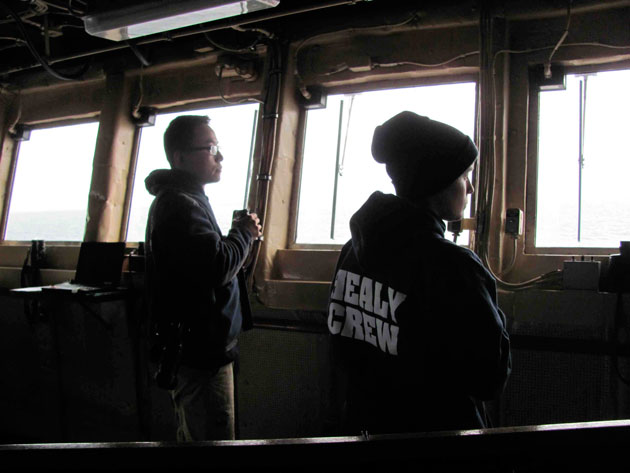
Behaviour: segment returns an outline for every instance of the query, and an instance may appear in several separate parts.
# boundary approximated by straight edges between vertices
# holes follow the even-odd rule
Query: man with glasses
[[[218,182],[221,176],[223,156],[219,150],[217,138],[206,116],[179,116],[170,123],[164,135],[165,152],[171,168],[154,170],[145,181],[147,189],[155,198],[149,211],[146,233],[146,283],[149,305],[151,354],[158,367],[156,378],[157,384],[170,392],[178,425],[177,441],[235,439],[233,364],[238,355],[237,338],[240,332],[251,327],[251,316],[242,269],[254,240],[262,234],[257,214],[242,214],[236,217],[227,236],[222,235],[204,189],[204,185]]]

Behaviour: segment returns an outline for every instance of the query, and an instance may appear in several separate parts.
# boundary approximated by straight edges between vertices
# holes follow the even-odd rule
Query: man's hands
[[[237,228],[241,229],[250,233],[254,239],[259,238],[262,234],[262,230],[259,219],[256,213],[247,213],[247,211],[240,211],[236,212],[232,223],[232,228]]]

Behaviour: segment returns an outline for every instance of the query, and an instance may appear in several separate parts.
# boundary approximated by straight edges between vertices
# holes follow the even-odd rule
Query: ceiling
[[[245,50],[255,44],[260,37],[260,33],[249,31],[237,31],[231,27],[238,24],[247,29],[260,28],[282,39],[290,39],[319,32],[350,22],[370,21],[387,22],[386,17],[398,17],[417,7],[417,3],[397,0],[281,0],[277,7],[235,17],[126,41],[117,42],[92,36],[85,32],[83,17],[88,14],[124,8],[131,3],[126,0],[1,0],[0,5],[0,84],[6,87],[18,87],[28,76],[45,72],[59,80],[80,78],[105,68],[145,66],[178,58],[185,58],[223,46],[231,49]],[[169,0],[138,0],[137,4]]]
[[[629,4],[630,0],[533,0],[526,2],[519,0],[280,0],[280,5],[270,9],[126,41],[117,42],[92,36],[85,32],[83,21],[85,15],[152,2],[170,3],[179,0],[137,0],[132,3],[127,0],[0,0],[0,87],[22,88],[35,76],[46,76],[48,81],[89,77],[107,70],[153,65],[179,59],[193,58],[203,52],[225,48],[245,52],[260,40],[261,34],[252,29],[262,29],[282,40],[294,40],[313,36],[323,32],[355,27],[398,24],[404,21],[411,26],[420,27],[448,18],[458,24],[478,18],[478,6],[484,2],[490,2],[500,6],[504,14],[533,14],[543,9],[564,15],[569,1],[576,8],[600,8],[622,3]],[[239,26],[250,31],[236,30],[233,26]]]

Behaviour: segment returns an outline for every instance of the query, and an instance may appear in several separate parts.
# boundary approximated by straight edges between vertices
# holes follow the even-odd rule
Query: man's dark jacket
[[[150,208],[146,233],[146,280],[152,326],[153,343],[159,346],[171,322],[183,322],[183,349],[181,362],[187,366],[215,369],[234,360],[238,355],[237,340],[240,331],[251,328],[251,313],[242,270],[249,251],[253,236],[245,230],[233,227],[226,237],[222,235],[202,185],[186,172],[177,170],[155,170],[145,180],[146,188],[155,198]]]

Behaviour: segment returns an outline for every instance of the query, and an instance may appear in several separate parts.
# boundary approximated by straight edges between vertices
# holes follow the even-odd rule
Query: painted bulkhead
[[[545,64],[566,30],[568,4],[571,24],[562,45],[553,53],[552,68],[606,70],[630,68],[630,1],[484,2],[391,2],[377,0],[360,2],[309,2],[318,9],[306,12],[302,2],[286,2],[286,15],[247,23],[189,33],[104,51],[103,42],[86,51],[73,51],[77,58],[92,57],[81,80],[61,81],[47,73],[22,50],[20,58],[0,65],[0,191],[1,230],[7,223],[19,144],[14,135],[17,125],[39,128],[98,120],[99,128],[94,154],[84,158],[93,162],[84,241],[125,241],[141,132],[132,112],[147,107],[162,113],[224,106],[243,99],[277,101],[278,115],[260,113],[252,168],[258,171],[271,163],[272,181],[261,182],[252,173],[248,205],[264,216],[264,240],[259,250],[251,297],[256,327],[242,336],[238,384],[239,434],[243,439],[324,436],[331,434],[328,416],[332,401],[331,360],[325,326],[326,301],[340,246],[297,244],[295,238],[307,110],[304,103],[316,101],[318,91],[333,94],[467,81],[477,82],[476,140],[481,153],[472,208],[470,243],[498,278],[500,305],[508,317],[514,352],[513,374],[504,395],[492,408],[496,422],[504,426],[624,419],[630,415],[630,392],[624,373],[629,371],[627,341],[618,336],[627,316],[618,307],[629,300],[606,284],[610,257],[620,248],[538,248],[532,243],[536,225],[536,110],[532,108],[533,69]],[[37,308],[9,291],[21,286],[22,269],[31,241],[0,241],[0,370],[6,379],[0,400],[2,443],[173,440],[174,430],[167,397],[150,382],[142,347],[142,268],[126,257],[122,282],[132,294],[124,299],[85,304],[70,299],[41,302]],[[47,256],[41,271],[41,284],[52,284],[73,278],[80,242],[46,242]],[[259,34],[251,28],[264,30],[261,41],[239,57],[255,74],[230,69],[236,55],[203,39],[206,34],[242,46]],[[565,261],[600,261],[599,280],[568,284]],[[505,233],[507,209],[521,209],[523,232],[517,235]],[[140,242],[127,240],[127,255],[136,252]],[[55,67],[64,67],[64,61],[50,62]]]

